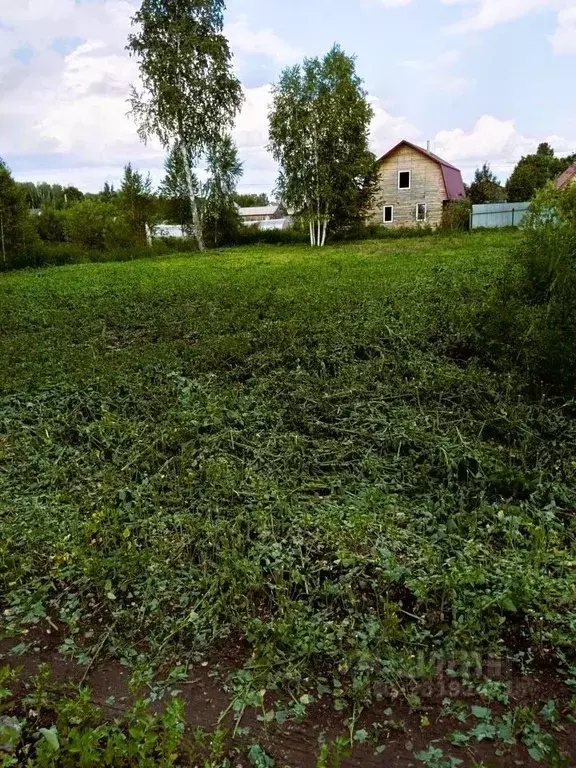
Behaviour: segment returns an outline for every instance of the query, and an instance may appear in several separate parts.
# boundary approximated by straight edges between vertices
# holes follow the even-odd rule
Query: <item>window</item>
[[[416,207],[416,222],[425,222],[427,218],[427,207],[426,203],[419,203]]]
[[[403,190],[409,190],[411,187],[411,171],[398,171],[398,189]]]
[[[384,207],[384,214],[383,219],[384,223],[392,223],[394,219],[394,208],[392,205],[388,205]]]

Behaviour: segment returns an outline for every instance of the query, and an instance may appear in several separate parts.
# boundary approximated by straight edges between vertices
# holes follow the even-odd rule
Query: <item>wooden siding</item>
[[[447,197],[442,171],[439,163],[409,147],[403,146],[382,162],[379,169],[377,187],[370,218],[370,223],[377,223],[387,227],[405,227],[416,226],[416,208],[418,203],[427,203],[427,219],[425,224],[436,228],[440,223],[442,214],[443,204]],[[411,171],[411,188],[407,190],[398,190],[398,172],[407,170]],[[383,224],[383,212],[386,205],[394,205],[394,222]]]

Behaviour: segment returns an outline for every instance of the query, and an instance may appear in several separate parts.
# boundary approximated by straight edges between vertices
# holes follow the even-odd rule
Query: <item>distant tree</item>
[[[36,238],[26,198],[26,192],[14,180],[6,164],[0,158],[0,263],[3,269],[15,265],[29,247],[34,244]]]
[[[538,147],[536,153],[522,157],[516,166],[507,183],[507,199],[512,202],[523,202],[531,200],[535,193],[544,187],[548,181],[555,180],[573,161],[574,156],[559,158],[555,156],[554,151],[548,143],[541,143]]]
[[[178,148],[182,157],[195,233],[200,250],[204,249],[202,226],[196,199],[197,193],[191,171],[214,143],[228,131],[242,102],[242,91],[240,83],[232,70],[232,58],[228,42],[223,34],[224,0],[143,0],[140,10],[134,15],[133,22],[139,29],[129,37],[128,50],[138,59],[144,91],[140,93],[133,88],[131,102],[141,137],[145,140],[156,135],[166,149]]]
[[[65,213],[65,224],[67,240],[87,249],[105,250],[110,241],[110,233],[113,229],[118,214],[113,205],[97,200],[85,200],[67,209]]]
[[[65,217],[65,213],[54,208],[45,207],[40,213],[37,218],[37,230],[41,240],[48,243],[57,243],[64,242],[66,238]]]
[[[84,200],[84,194],[77,188],[73,186],[68,186],[65,188],[58,184],[49,184],[45,182],[41,182],[37,184],[30,182],[19,185],[25,190],[26,201],[30,209],[42,209],[46,207],[53,209],[61,210],[68,205]]]
[[[105,202],[111,202],[115,199],[117,194],[113,184],[112,185],[107,182],[106,181],[102,190],[98,195],[101,200]]]
[[[485,163],[481,168],[476,168],[474,180],[468,189],[468,197],[473,204],[492,203],[500,202],[506,200],[506,191],[490,168],[489,163]]]
[[[176,144],[170,152],[165,162],[165,176],[160,186],[160,196],[165,202],[165,216],[170,223],[177,224],[183,227],[183,229],[191,234],[193,233],[193,225],[192,212],[189,200],[189,191],[187,175],[184,166],[184,158],[179,148]],[[200,194],[200,185],[193,168],[188,168],[188,174],[193,186],[195,198]],[[197,215],[201,216],[201,205],[197,203]]]
[[[80,190],[73,186],[69,186],[64,188],[62,193],[64,200],[64,205],[68,206],[73,204],[77,202],[81,202],[84,198],[84,193],[80,191]]]
[[[270,203],[269,196],[265,193],[235,193],[234,198],[235,202],[241,207],[257,207],[268,206]]]
[[[42,182],[36,185],[39,201],[39,207],[42,208],[48,206],[60,209],[64,207],[64,191],[62,186],[57,184],[52,185],[45,182]]]
[[[272,106],[269,115],[271,152],[281,168],[277,191],[287,205],[296,209],[309,225],[311,245],[324,246],[329,225],[342,227],[358,218],[366,204],[366,180],[373,171],[375,159],[368,147],[369,130],[373,112],[356,71],[354,60],[336,46],[322,59],[306,59],[301,65],[286,69],[274,89]]]
[[[232,241],[240,223],[239,217],[234,201],[237,182],[242,173],[242,166],[238,158],[237,149],[230,136],[225,136],[210,146],[206,158],[205,181],[201,183],[193,168],[188,167],[188,176],[192,181],[197,203],[198,218],[209,245],[214,247]],[[192,232],[194,228],[188,197],[188,180],[182,154],[176,146],[170,153],[165,163],[166,174],[160,186],[160,194],[165,202],[165,209],[169,222],[181,225],[187,232]]]
[[[536,156],[551,159],[555,157],[554,151],[550,144],[546,142],[542,142],[544,143],[540,143],[537,149]]]
[[[151,224],[153,207],[152,183],[149,174],[146,179],[129,163],[125,167],[122,181],[118,196],[118,205],[133,240],[135,244],[141,244],[146,242],[147,234],[146,226]]]
[[[36,185],[32,182],[25,182],[23,183],[19,183],[19,186],[23,193],[27,204],[30,209],[39,209],[41,205],[40,197]]]
[[[237,184],[242,174],[242,165],[239,160],[236,146],[230,136],[225,136],[212,144],[208,152],[207,163],[208,178],[205,187],[205,208],[204,215],[206,232],[210,240],[210,244],[215,247],[232,242],[240,224],[240,218],[234,202],[234,197]]]

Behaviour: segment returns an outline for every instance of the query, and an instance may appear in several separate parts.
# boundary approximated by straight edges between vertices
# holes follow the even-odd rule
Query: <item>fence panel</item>
[[[482,228],[496,228],[514,226],[520,226],[527,213],[530,203],[498,203],[492,204],[473,205],[470,218],[470,223],[471,229]]]

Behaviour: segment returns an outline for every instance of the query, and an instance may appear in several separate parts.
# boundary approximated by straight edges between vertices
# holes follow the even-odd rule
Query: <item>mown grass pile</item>
[[[514,234],[502,233],[345,245],[315,253],[303,248],[259,248],[118,264],[86,265],[6,275],[0,278],[0,387],[0,587],[5,626],[20,627],[50,617],[66,624],[66,649],[82,660],[105,638],[105,649],[134,661],[141,652],[156,660],[183,657],[242,640],[253,654],[251,665],[281,683],[299,685],[315,670],[331,670],[358,688],[376,679],[415,674],[435,657],[459,652],[508,653],[524,658],[569,651],[575,634],[576,433],[573,404],[527,398],[521,376],[488,369],[475,360],[466,344],[483,298],[500,273]]]

